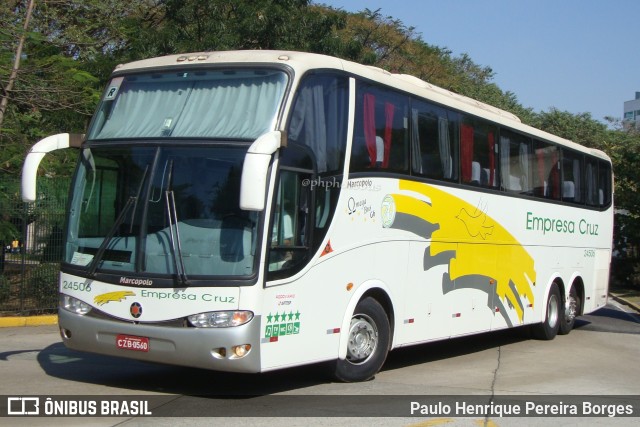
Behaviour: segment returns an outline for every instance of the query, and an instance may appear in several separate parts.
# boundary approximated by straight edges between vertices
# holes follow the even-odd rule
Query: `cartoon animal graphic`
[[[101,306],[110,302],[119,302],[123,301],[126,297],[131,296],[135,296],[135,293],[131,291],[114,291],[116,292],[111,292],[99,295],[94,298],[94,302],[98,305]]]
[[[448,273],[443,278],[443,292],[454,291],[453,282],[458,287],[474,287],[484,289],[494,295],[493,302],[496,307],[503,308],[505,304],[516,311],[519,322],[523,322],[525,304],[533,306],[534,298],[532,287],[535,283],[536,277],[533,258],[521,244],[502,226],[481,209],[449,193],[427,184],[402,180],[399,185],[400,193],[392,195],[396,208],[396,216],[391,227],[407,230],[432,241],[425,254],[424,269],[427,270],[437,265],[448,264]],[[513,324],[506,311],[498,309],[508,324]],[[487,284],[481,286],[476,283]]]
[[[477,208],[473,214],[469,214],[465,208],[462,208],[460,212],[456,217],[464,223],[470,236],[473,237],[480,237],[484,240],[493,233],[493,225],[487,225],[487,216],[485,212]]]

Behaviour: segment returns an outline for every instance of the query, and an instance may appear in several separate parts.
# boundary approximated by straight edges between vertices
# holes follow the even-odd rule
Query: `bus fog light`
[[[60,299],[59,306],[64,309],[75,314],[84,315],[90,312],[92,308],[90,305],[76,298],[67,295],[61,294]]]
[[[240,326],[250,321],[253,317],[253,313],[249,311],[219,311],[215,312],[207,312],[189,316],[188,320],[193,326],[203,328],[216,328]]]
[[[219,348],[214,348],[211,353],[214,358],[218,359],[222,359],[226,358],[226,353],[227,355],[226,349],[223,347]]]
[[[232,350],[235,357],[240,358],[241,358],[247,355],[251,349],[251,345],[249,344],[243,344],[245,345],[240,345],[232,347]]]

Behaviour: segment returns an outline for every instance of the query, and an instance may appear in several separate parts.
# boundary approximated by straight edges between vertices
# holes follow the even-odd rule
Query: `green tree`
[[[637,171],[640,160],[640,133],[633,129],[625,129],[618,120],[608,119],[609,126],[596,120],[588,113],[573,114],[568,112],[552,109],[549,111],[536,114],[532,124],[538,128],[589,147],[601,150],[608,154],[612,161],[615,178],[614,183],[616,215],[616,234],[614,238],[614,245],[619,254],[631,254],[637,258],[640,246],[640,177]],[[636,258],[635,263],[637,270],[639,266]]]
[[[4,173],[17,175],[21,169],[21,164],[28,149],[35,141],[47,135],[64,131],[82,131],[97,101],[101,82],[82,66],[86,63],[81,60],[81,51],[73,46],[89,46],[71,37],[81,25],[66,24],[56,17],[67,12],[69,21],[71,16],[78,16],[73,9],[75,5],[71,1],[41,2],[30,0],[28,2],[14,1],[0,6],[0,20],[6,24],[0,31],[0,83],[2,87],[2,97],[6,108],[0,128],[0,167]],[[49,173],[70,173],[58,169],[59,162],[46,160],[43,170]],[[65,165],[65,155],[57,155]]]
[[[276,49],[299,50],[328,54],[382,68],[391,72],[409,74],[449,90],[512,112],[524,122],[587,146],[604,150],[613,160],[616,177],[616,204],[630,213],[624,220],[626,241],[640,242],[637,218],[640,212],[637,166],[640,159],[640,136],[617,125],[607,126],[593,119],[589,113],[573,114],[554,109],[537,113],[519,103],[516,94],[502,91],[495,83],[492,67],[477,64],[466,53],[455,58],[449,49],[428,44],[415,29],[390,16],[385,16],[378,10],[366,9],[356,14],[314,4],[309,0],[72,0],[6,0],[0,4],[0,90],[0,173],[18,176],[27,149],[41,137],[60,132],[83,132],[98,101],[102,88],[116,64],[149,57],[184,52],[239,49]],[[50,176],[69,175],[76,154],[62,151],[46,157],[41,172]],[[9,221],[0,219],[0,232],[8,236],[15,232]],[[0,209],[14,202],[8,195],[16,192],[8,190],[0,202]]]
[[[13,204],[15,203],[17,191],[18,190],[15,182],[6,182],[0,181],[0,243],[1,245],[0,250],[4,251],[4,244],[18,238],[20,234],[14,222],[14,218],[12,218],[12,214],[15,210]]]
[[[15,51],[13,54],[13,65],[10,70],[8,79],[6,80],[6,84],[3,84],[0,94],[0,129],[1,127],[7,107],[10,95],[12,95],[14,85],[15,85],[18,75],[22,53],[26,37],[26,33],[28,29],[35,3],[35,0],[30,0],[26,10],[21,32],[17,34],[17,41]]]
[[[336,53],[334,30],[345,26],[346,13],[310,5],[310,0],[270,0],[240,1],[231,2],[223,0],[166,0],[156,2],[152,14],[137,14],[140,19],[134,33],[130,33],[130,43],[123,50],[130,59],[184,52],[245,49],[282,49],[311,51],[323,53]]]
[[[590,113],[573,114],[569,112],[553,108],[546,112],[542,112],[536,115],[532,123],[532,125],[548,132],[589,147],[603,150],[607,148],[607,141],[610,135],[606,125],[592,118]]]
[[[636,269],[640,274],[638,262],[640,255],[640,178],[638,172],[638,165],[640,165],[640,132],[633,129],[625,129],[618,122],[613,130],[609,131],[605,149],[612,159],[614,165],[615,185],[615,204],[620,213],[616,217],[616,225],[619,232],[615,240],[616,246],[619,251],[634,256],[636,260]]]

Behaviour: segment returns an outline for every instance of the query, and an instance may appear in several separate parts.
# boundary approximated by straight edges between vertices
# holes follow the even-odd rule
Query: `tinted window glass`
[[[539,141],[534,141],[534,169],[533,173],[534,181],[534,194],[539,197],[548,198],[556,200],[560,200],[561,193],[560,188],[559,147]]]
[[[583,195],[584,189],[582,173],[583,169],[583,156],[582,154],[565,149],[563,149],[562,172],[562,197],[563,201],[579,204],[583,204]]]
[[[477,185],[485,187],[497,187],[498,183],[497,169],[496,142],[497,128],[489,123],[480,120],[465,116],[462,121],[460,129],[460,154],[461,160],[460,169],[462,182],[473,185]]]
[[[599,167],[598,168],[599,173],[598,184],[598,198],[597,200],[598,206],[604,207],[609,205],[611,203],[612,193],[611,195],[612,177],[612,173],[611,166],[608,162],[600,161],[598,163]]]
[[[395,92],[364,83],[358,82],[357,92],[354,135],[351,159],[351,171],[365,171],[380,170],[402,172],[409,172],[408,103],[408,98]]]
[[[319,173],[341,172],[345,156],[348,113],[348,81],[346,77],[327,74],[315,74],[306,77],[299,88],[289,123],[288,136],[290,142],[302,144],[310,147],[315,156]]]
[[[413,101],[411,109],[411,139],[413,150],[413,172],[417,175],[440,180],[457,180],[458,152],[458,114],[421,101]]]
[[[531,194],[533,186],[532,165],[533,160],[531,152],[531,141],[528,137],[506,130],[501,130],[499,151],[501,175],[501,184],[502,188],[510,192],[525,194]]]

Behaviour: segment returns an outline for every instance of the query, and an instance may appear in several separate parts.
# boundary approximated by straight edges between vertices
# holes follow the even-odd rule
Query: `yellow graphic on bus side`
[[[457,218],[463,222],[468,232],[471,237],[476,237],[480,236],[483,240],[487,240],[488,236],[492,235],[494,226],[487,224],[487,214],[479,209],[477,209],[472,215],[463,207],[457,216]]]
[[[131,291],[114,291],[116,292],[111,292],[99,295],[94,298],[94,301],[96,304],[101,306],[109,302],[120,302],[129,296],[135,296],[135,293]]]
[[[525,249],[509,232],[486,213],[461,199],[427,184],[405,181],[400,181],[399,187],[401,191],[413,192],[426,196],[430,203],[405,194],[394,194],[393,196],[398,214],[410,215],[437,226],[431,235],[432,242],[428,250],[431,258],[448,252],[452,254],[449,263],[449,277],[451,281],[468,276],[482,276],[492,279],[495,283],[495,295],[507,303],[516,310],[519,320],[523,321],[524,312],[521,297],[527,298],[531,305],[535,301],[530,283],[535,284],[536,276],[533,258]]]

